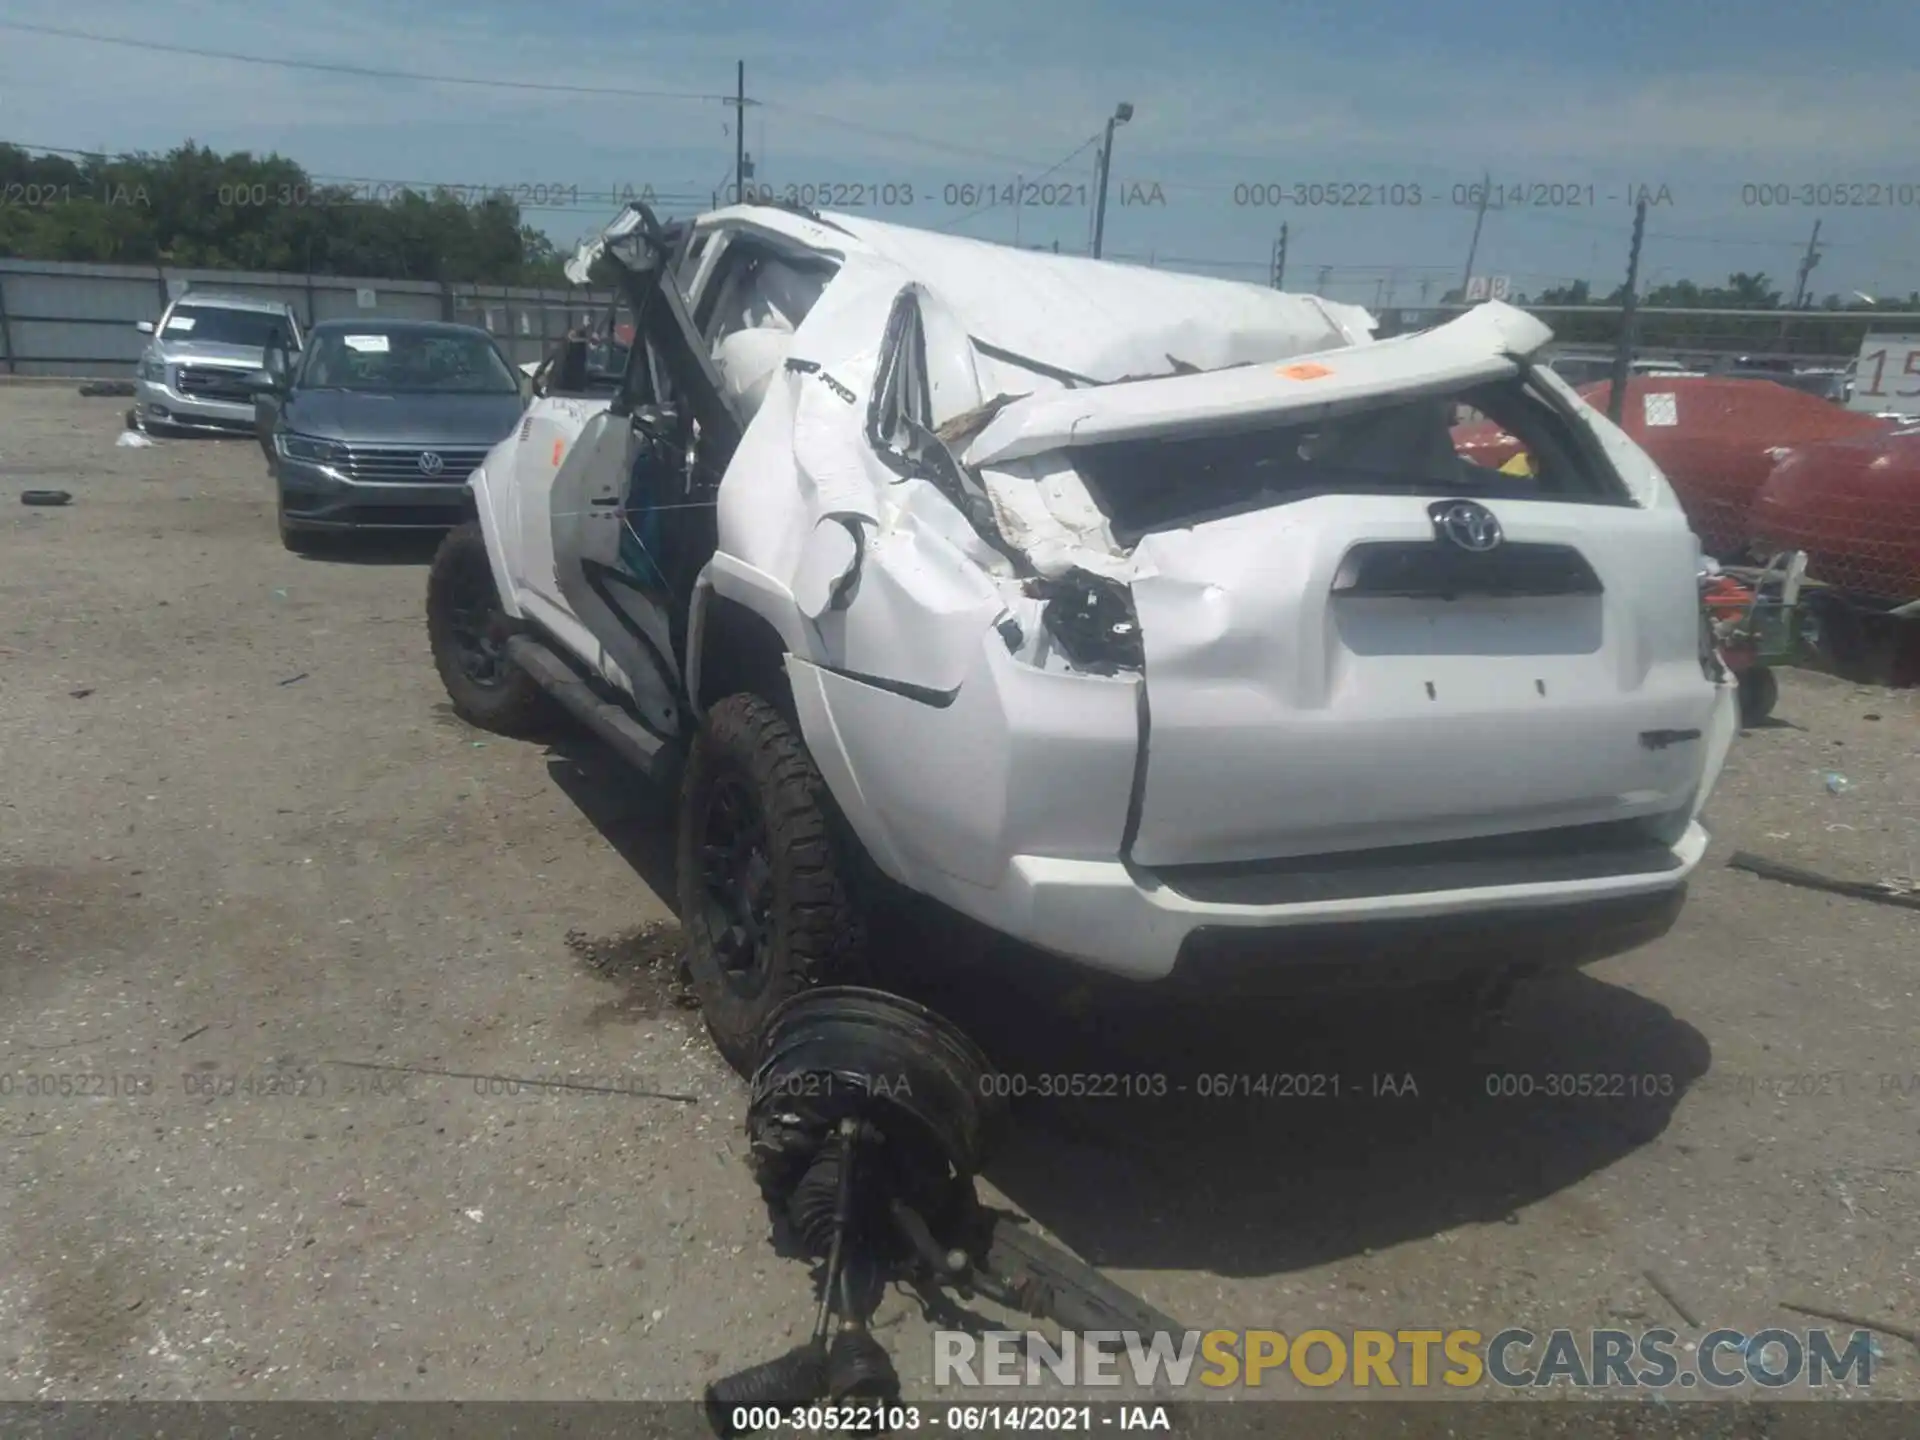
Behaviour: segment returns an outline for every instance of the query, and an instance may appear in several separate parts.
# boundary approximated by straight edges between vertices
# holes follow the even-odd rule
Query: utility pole
[[[1816,247],[1822,222],[1816,220],[1803,258],[1799,268],[1792,308],[1800,309],[1806,300],[1808,283],[1811,272],[1821,257]]]
[[[1647,202],[1643,195],[1636,204],[1620,330],[1615,352],[1608,401],[1608,419],[1617,425],[1621,419],[1635,338],[1640,260],[1646,219]]]
[[[1466,293],[1471,279],[1483,222],[1490,198],[1490,172],[1484,172],[1472,235],[1463,273],[1461,288],[1462,302],[1466,301]]]
[[[736,97],[724,102],[735,110],[736,159],[732,203],[743,203],[747,196],[745,181],[752,175],[752,162],[746,151],[744,129],[746,107],[749,103],[745,95],[744,80],[744,60],[737,62]]]
[[[744,60],[737,62],[736,125],[735,203],[743,202],[745,195],[744,184],[746,176],[746,168],[744,130],[745,108],[744,73]]]
[[[1113,141],[1116,126],[1129,122],[1133,114],[1133,106],[1127,102],[1122,102],[1106,122],[1104,140],[1100,155],[1094,234],[1092,242],[1092,257],[1101,258],[1104,235],[1104,225]]]
[[[1270,278],[1271,289],[1282,290],[1288,244],[1288,225],[1283,222],[1273,248]]]

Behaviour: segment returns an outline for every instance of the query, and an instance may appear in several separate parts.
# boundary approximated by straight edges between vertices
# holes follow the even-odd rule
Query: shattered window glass
[[[799,266],[767,254],[745,256],[729,270],[709,323],[709,334],[717,350],[720,343],[743,329],[764,329],[787,333],[795,331],[819,297],[829,276],[816,267]]]
[[[1077,447],[1072,460],[1124,546],[1150,531],[1324,494],[1398,493],[1622,502],[1620,482],[1580,445],[1568,421],[1519,381],[1511,381],[1426,400],[1393,402],[1313,424],[1268,424],[1222,434],[1160,436]],[[1480,418],[1477,423],[1459,424],[1461,406]]]

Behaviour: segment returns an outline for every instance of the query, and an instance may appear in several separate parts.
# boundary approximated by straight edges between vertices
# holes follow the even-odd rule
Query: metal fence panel
[[[190,289],[214,290],[288,303],[303,322],[360,318],[450,320],[489,329],[516,365],[543,357],[573,324],[597,320],[613,302],[612,293],[556,288],[444,286],[425,281],[25,260],[0,258],[0,374],[113,378],[130,376],[147,341],[134,327],[141,320],[157,320],[168,299]]]

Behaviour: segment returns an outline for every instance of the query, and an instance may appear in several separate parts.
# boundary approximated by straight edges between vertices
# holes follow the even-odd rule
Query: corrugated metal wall
[[[191,288],[222,291],[285,301],[305,323],[355,316],[447,320],[488,328],[515,364],[538,359],[574,324],[593,321],[614,301],[611,293],[570,288],[529,289],[348,277],[106,265],[0,258],[0,375],[129,378],[148,339],[134,328],[139,320],[157,320],[168,299]]]

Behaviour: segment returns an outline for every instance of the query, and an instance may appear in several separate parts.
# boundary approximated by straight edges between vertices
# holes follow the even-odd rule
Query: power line
[[[555,93],[586,94],[631,98],[718,101],[729,98],[716,93],[654,90],[463,76],[281,58],[147,40],[134,40],[106,34],[17,22],[0,22],[0,30],[23,32],[142,50],[296,70],[348,75],[363,78],[396,79],[432,83]]]
[[[46,25],[0,21],[0,29],[142,50],[278,68],[370,78],[549,93],[729,103],[737,98],[716,92],[673,91],[466,76],[291,59],[146,40],[134,40],[107,34]],[[1037,163],[1027,159],[890,128],[875,126],[779,101],[759,100],[748,103],[870,136],[927,149],[1020,165]]]
[[[380,78],[406,78],[436,82],[636,97],[697,99],[733,103],[735,96],[697,94],[690,92],[659,92],[450,77],[279,60],[190,47],[164,46],[0,21],[0,30],[27,30],[252,63],[334,71]],[[749,100],[748,105],[780,110],[871,135],[935,149],[993,159],[1020,166],[1037,165],[1034,161],[865,125],[778,102]],[[1802,241],[1656,231],[1646,231],[1646,239],[1685,243],[1800,250]],[[1623,227],[1561,214],[1538,207],[1516,207],[1510,211],[1530,219],[1600,234],[1618,235]],[[0,141],[25,150],[87,158],[129,159],[134,151],[111,156],[99,150],[55,146],[19,141]],[[1234,187],[1196,182],[1157,182],[1162,188],[1211,193],[1229,191]],[[1063,160],[1045,168],[1040,174],[1052,174],[1098,140],[1097,134]],[[477,188],[460,182],[376,182],[380,183],[417,184],[457,190]],[[1822,240],[1821,250],[1858,248],[1865,242]],[[936,228],[946,228],[993,207],[987,205]],[[694,198],[705,193],[688,186],[683,195]],[[1509,213],[1510,206],[1490,206],[1491,213]]]
[[[1691,243],[1755,246],[1775,248],[1790,247],[1798,250],[1802,242],[1798,239],[1784,240],[1771,240],[1729,236],[1647,231],[1644,238]],[[1617,237],[1623,229],[1631,229],[1631,221],[1618,225],[1582,220],[1538,207],[1518,207],[1513,213],[1532,219]],[[1861,242],[1823,242],[1823,248],[1836,243],[1852,246]],[[1494,206],[1491,213],[1505,213],[1508,207]]]
[[[759,105],[764,109],[778,111],[794,117],[808,119],[879,139],[905,142],[922,148],[977,158],[987,159],[1018,166],[1032,166],[1039,163],[1030,157],[1016,156],[916,135],[908,132],[858,122],[774,100],[760,100]]]
[[[1027,183],[1037,183],[1070,163],[1093,145],[1098,144],[1102,136],[1097,132],[1067,155],[1035,176],[1031,182],[1022,177],[1014,182],[1022,191]],[[980,214],[999,207],[990,202],[986,205],[978,206],[943,224],[932,228],[945,231],[965,222]],[[1021,197],[1017,194],[1013,197],[1017,205]]]

